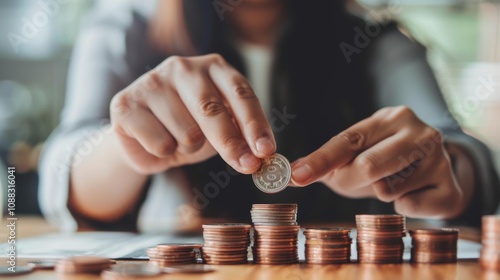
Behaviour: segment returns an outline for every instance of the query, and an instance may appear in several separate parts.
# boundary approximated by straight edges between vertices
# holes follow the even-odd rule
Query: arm
[[[133,209],[132,205],[136,205],[147,180],[148,176],[137,173],[125,164],[111,130],[107,128],[109,124],[109,104],[113,95],[133,80],[132,67],[120,52],[116,52],[117,43],[123,42],[127,28],[127,22],[123,19],[130,11],[118,10],[115,17],[104,20],[99,17],[93,19],[81,33],[77,42],[71,62],[68,78],[67,93],[59,127],[54,131],[45,146],[41,159],[40,182],[40,202],[45,216],[69,231],[78,228],[74,217],[83,217],[105,221],[115,220],[127,213],[124,208]],[[122,191],[118,192],[115,186],[119,186]],[[115,201],[109,197],[118,197]]]
[[[112,222],[117,221],[132,209],[138,204],[143,189],[149,176],[137,172],[126,163],[126,162],[115,134],[108,127],[103,135],[102,141],[94,146],[89,154],[81,159],[79,163],[72,166],[70,178],[70,189],[68,203],[71,209],[83,216],[91,218],[98,221],[107,222]],[[89,145],[90,142],[86,142],[85,144]]]
[[[113,26],[102,26],[90,33],[92,39],[75,51],[76,56],[65,112],[71,112],[64,119],[62,126],[69,122],[70,126],[81,128],[86,121],[95,123],[109,116],[111,120],[111,130],[96,143],[77,142],[76,147],[88,148],[85,156],[77,161],[73,157],[70,180],[69,206],[76,214],[101,222],[116,222],[128,214],[132,214],[140,199],[140,195],[148,175],[161,173],[172,168],[203,161],[218,154],[237,171],[247,174],[255,172],[260,166],[262,159],[275,153],[276,146],[272,132],[258,99],[246,78],[217,54],[191,57],[170,57],[132,82],[125,83],[126,87],[112,88],[115,75],[120,82],[130,71],[130,67],[122,57],[118,44],[126,42],[126,52],[139,61],[148,51],[141,49],[127,49],[132,45],[145,43],[138,38],[124,38],[123,34],[113,34]],[[48,150],[57,153],[61,147],[52,144]],[[89,85],[94,85],[89,95]],[[94,37],[102,31],[102,36]]]

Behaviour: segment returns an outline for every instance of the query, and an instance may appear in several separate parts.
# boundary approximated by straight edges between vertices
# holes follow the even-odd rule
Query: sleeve
[[[481,215],[496,213],[500,198],[500,186],[498,176],[489,150],[482,142],[463,132],[458,123],[449,112],[431,68],[426,59],[426,51],[424,47],[405,36],[394,26],[374,42],[372,57],[369,66],[369,76],[373,79],[375,90],[375,101],[378,108],[389,106],[405,105],[412,109],[420,119],[429,125],[439,129],[444,135],[446,141],[455,143],[462,147],[473,161],[475,168],[475,192],[471,203],[465,212],[456,222],[471,225],[479,225]]]
[[[60,226],[62,230],[71,231],[77,229],[78,225],[67,204],[69,185],[70,170],[72,165],[77,165],[82,158],[89,154],[95,145],[102,140],[103,134],[110,133],[105,129],[109,121],[109,105],[113,95],[133,81],[131,67],[125,58],[125,45],[126,34],[132,23],[130,12],[118,10],[114,10],[110,17],[102,15],[102,11],[95,11],[88,20],[88,24],[79,35],[72,57],[68,77],[67,89],[64,108],[61,115],[61,121],[58,127],[51,135],[45,144],[40,161],[40,171],[39,200],[43,214],[50,221]]]

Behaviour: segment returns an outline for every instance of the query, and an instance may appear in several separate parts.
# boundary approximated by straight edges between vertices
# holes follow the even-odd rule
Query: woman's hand
[[[163,171],[169,168],[203,161],[219,153],[226,162],[239,172],[249,174],[255,172],[260,166],[260,159],[269,156],[275,152],[276,146],[272,131],[267,121],[260,104],[248,81],[219,55],[214,54],[196,57],[170,57],[157,67],[145,74],[114,97],[110,106],[112,126],[121,145],[127,162],[137,171],[144,174],[150,174]]]
[[[440,132],[424,123],[407,107],[382,108],[370,117],[356,124],[334,137],[316,151],[292,164],[292,180],[295,185],[302,186],[321,181],[339,194],[352,198],[375,197],[384,202],[393,202],[398,213],[413,217],[453,218],[461,214],[472,197],[473,182],[468,178],[459,182],[453,171],[449,155],[444,145]]]

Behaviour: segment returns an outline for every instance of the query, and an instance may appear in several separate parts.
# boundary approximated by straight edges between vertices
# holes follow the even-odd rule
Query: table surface
[[[407,279],[423,279],[427,280],[436,279],[500,279],[500,273],[483,270],[479,265],[477,260],[461,260],[453,264],[412,264],[408,263],[381,265],[355,263],[339,265],[311,265],[303,263],[291,265],[255,265],[257,264],[215,266],[216,271],[203,274],[166,274],[159,276],[145,279],[208,279],[212,280],[219,279],[271,279],[298,280],[321,279]],[[56,231],[57,229],[38,217],[23,217],[20,221],[18,231],[18,238],[28,237]],[[50,270],[46,271],[41,270],[30,274],[14,277],[0,277],[0,279],[34,279],[38,280],[51,279],[81,280],[86,279],[101,279],[99,275],[83,274],[66,274],[56,273]],[[460,234],[465,233],[466,239],[479,239],[479,232],[474,230],[463,230]],[[18,265],[22,265],[26,260],[18,260]],[[5,242],[5,236],[1,235],[0,241]]]
[[[465,279],[469,280],[474,279],[500,279],[500,274],[493,272],[483,271],[478,265],[477,261],[460,261],[455,264],[431,265],[413,265],[408,263],[387,265],[357,264],[329,265],[311,265],[303,264],[266,266],[253,264],[243,265],[234,265],[216,266],[216,271],[210,273],[200,274],[165,274],[157,277],[145,278],[143,279],[203,279],[207,280],[236,279],[261,279],[265,280],[278,279],[288,280],[333,279],[369,279],[374,280],[379,279],[383,280],[394,279],[423,279],[427,280],[436,279]],[[27,275],[16,277],[10,279],[28,279],[33,280],[56,279],[78,280],[89,279],[101,279],[99,275],[81,274],[76,275],[56,273],[52,271],[39,271]]]

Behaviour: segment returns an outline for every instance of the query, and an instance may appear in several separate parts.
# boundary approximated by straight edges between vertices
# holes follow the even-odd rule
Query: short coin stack
[[[114,262],[110,259],[101,257],[87,256],[76,256],[63,259],[58,261],[55,267],[55,272],[66,273],[88,273],[97,274],[104,270],[109,269]]]
[[[204,244],[202,250],[202,257],[207,264],[242,264],[247,263],[248,251],[248,247],[250,244],[250,239],[249,235],[251,227],[251,224],[233,224],[230,223],[226,224],[215,224],[203,225],[203,230]]]
[[[442,229],[420,229],[410,230],[409,232],[412,238],[411,262],[418,263],[449,263],[457,261],[457,245],[459,230],[451,228],[446,228]]]
[[[254,262],[261,264],[288,264],[298,262],[298,254],[297,250],[298,234],[300,227],[296,222],[297,208],[297,204],[254,204],[252,208],[251,214],[254,225],[254,244],[252,249]]]
[[[487,269],[500,271],[500,216],[489,215],[482,217],[482,249],[481,249],[479,262],[482,267]]]
[[[357,233],[357,245],[358,261],[361,263],[375,263],[379,264],[394,263],[401,263],[404,249],[404,244],[402,239],[405,235],[405,217],[400,215],[356,215]]]
[[[151,262],[156,264],[161,267],[165,266],[183,264],[190,264],[197,263],[197,257],[196,250],[200,250],[202,244],[180,243],[169,243],[167,244],[160,244],[152,248],[148,248],[147,253]]]
[[[351,243],[352,241],[349,235],[351,230],[344,228],[304,228],[305,244],[305,257],[307,263],[318,264],[345,263],[350,262],[350,255]]]

